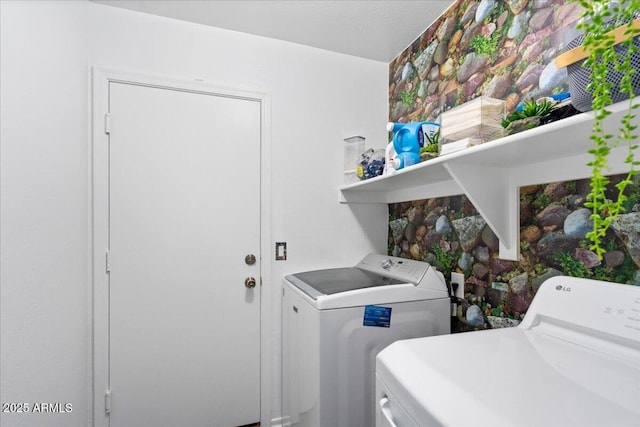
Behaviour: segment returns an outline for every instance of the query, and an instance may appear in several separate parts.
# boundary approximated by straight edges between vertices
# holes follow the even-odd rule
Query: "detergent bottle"
[[[424,144],[425,138],[423,133],[431,131],[429,129],[437,129],[438,123],[424,121],[426,122],[398,123],[388,123],[387,130],[394,133],[392,143],[395,154],[391,163],[388,155],[387,158],[388,165],[398,170],[408,166],[416,164],[420,162],[420,149]],[[391,152],[388,146],[387,151]]]

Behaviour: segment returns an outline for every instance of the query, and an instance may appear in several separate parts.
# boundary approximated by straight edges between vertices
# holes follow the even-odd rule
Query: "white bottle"
[[[385,152],[385,164],[383,172],[383,175],[391,175],[395,173],[399,167],[399,161],[395,158],[396,154],[392,141],[387,146]]]

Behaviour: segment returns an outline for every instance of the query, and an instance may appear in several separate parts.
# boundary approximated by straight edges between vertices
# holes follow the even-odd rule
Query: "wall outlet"
[[[452,288],[454,283],[458,284],[458,286],[455,292],[455,296],[459,298],[464,298],[464,284],[465,278],[464,274],[453,272],[451,274],[451,278],[450,282],[452,286]]]

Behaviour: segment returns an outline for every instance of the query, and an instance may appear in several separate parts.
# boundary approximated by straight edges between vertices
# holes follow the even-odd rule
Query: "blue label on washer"
[[[386,327],[390,327],[391,312],[392,308],[391,307],[387,307],[372,305],[366,305],[364,312],[363,326]]]

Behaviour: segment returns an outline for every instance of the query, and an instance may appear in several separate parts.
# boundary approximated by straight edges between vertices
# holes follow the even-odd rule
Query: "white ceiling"
[[[181,0],[91,0],[99,3],[236,31],[282,40],[384,62],[390,62],[409,45],[452,4],[453,0]]]

